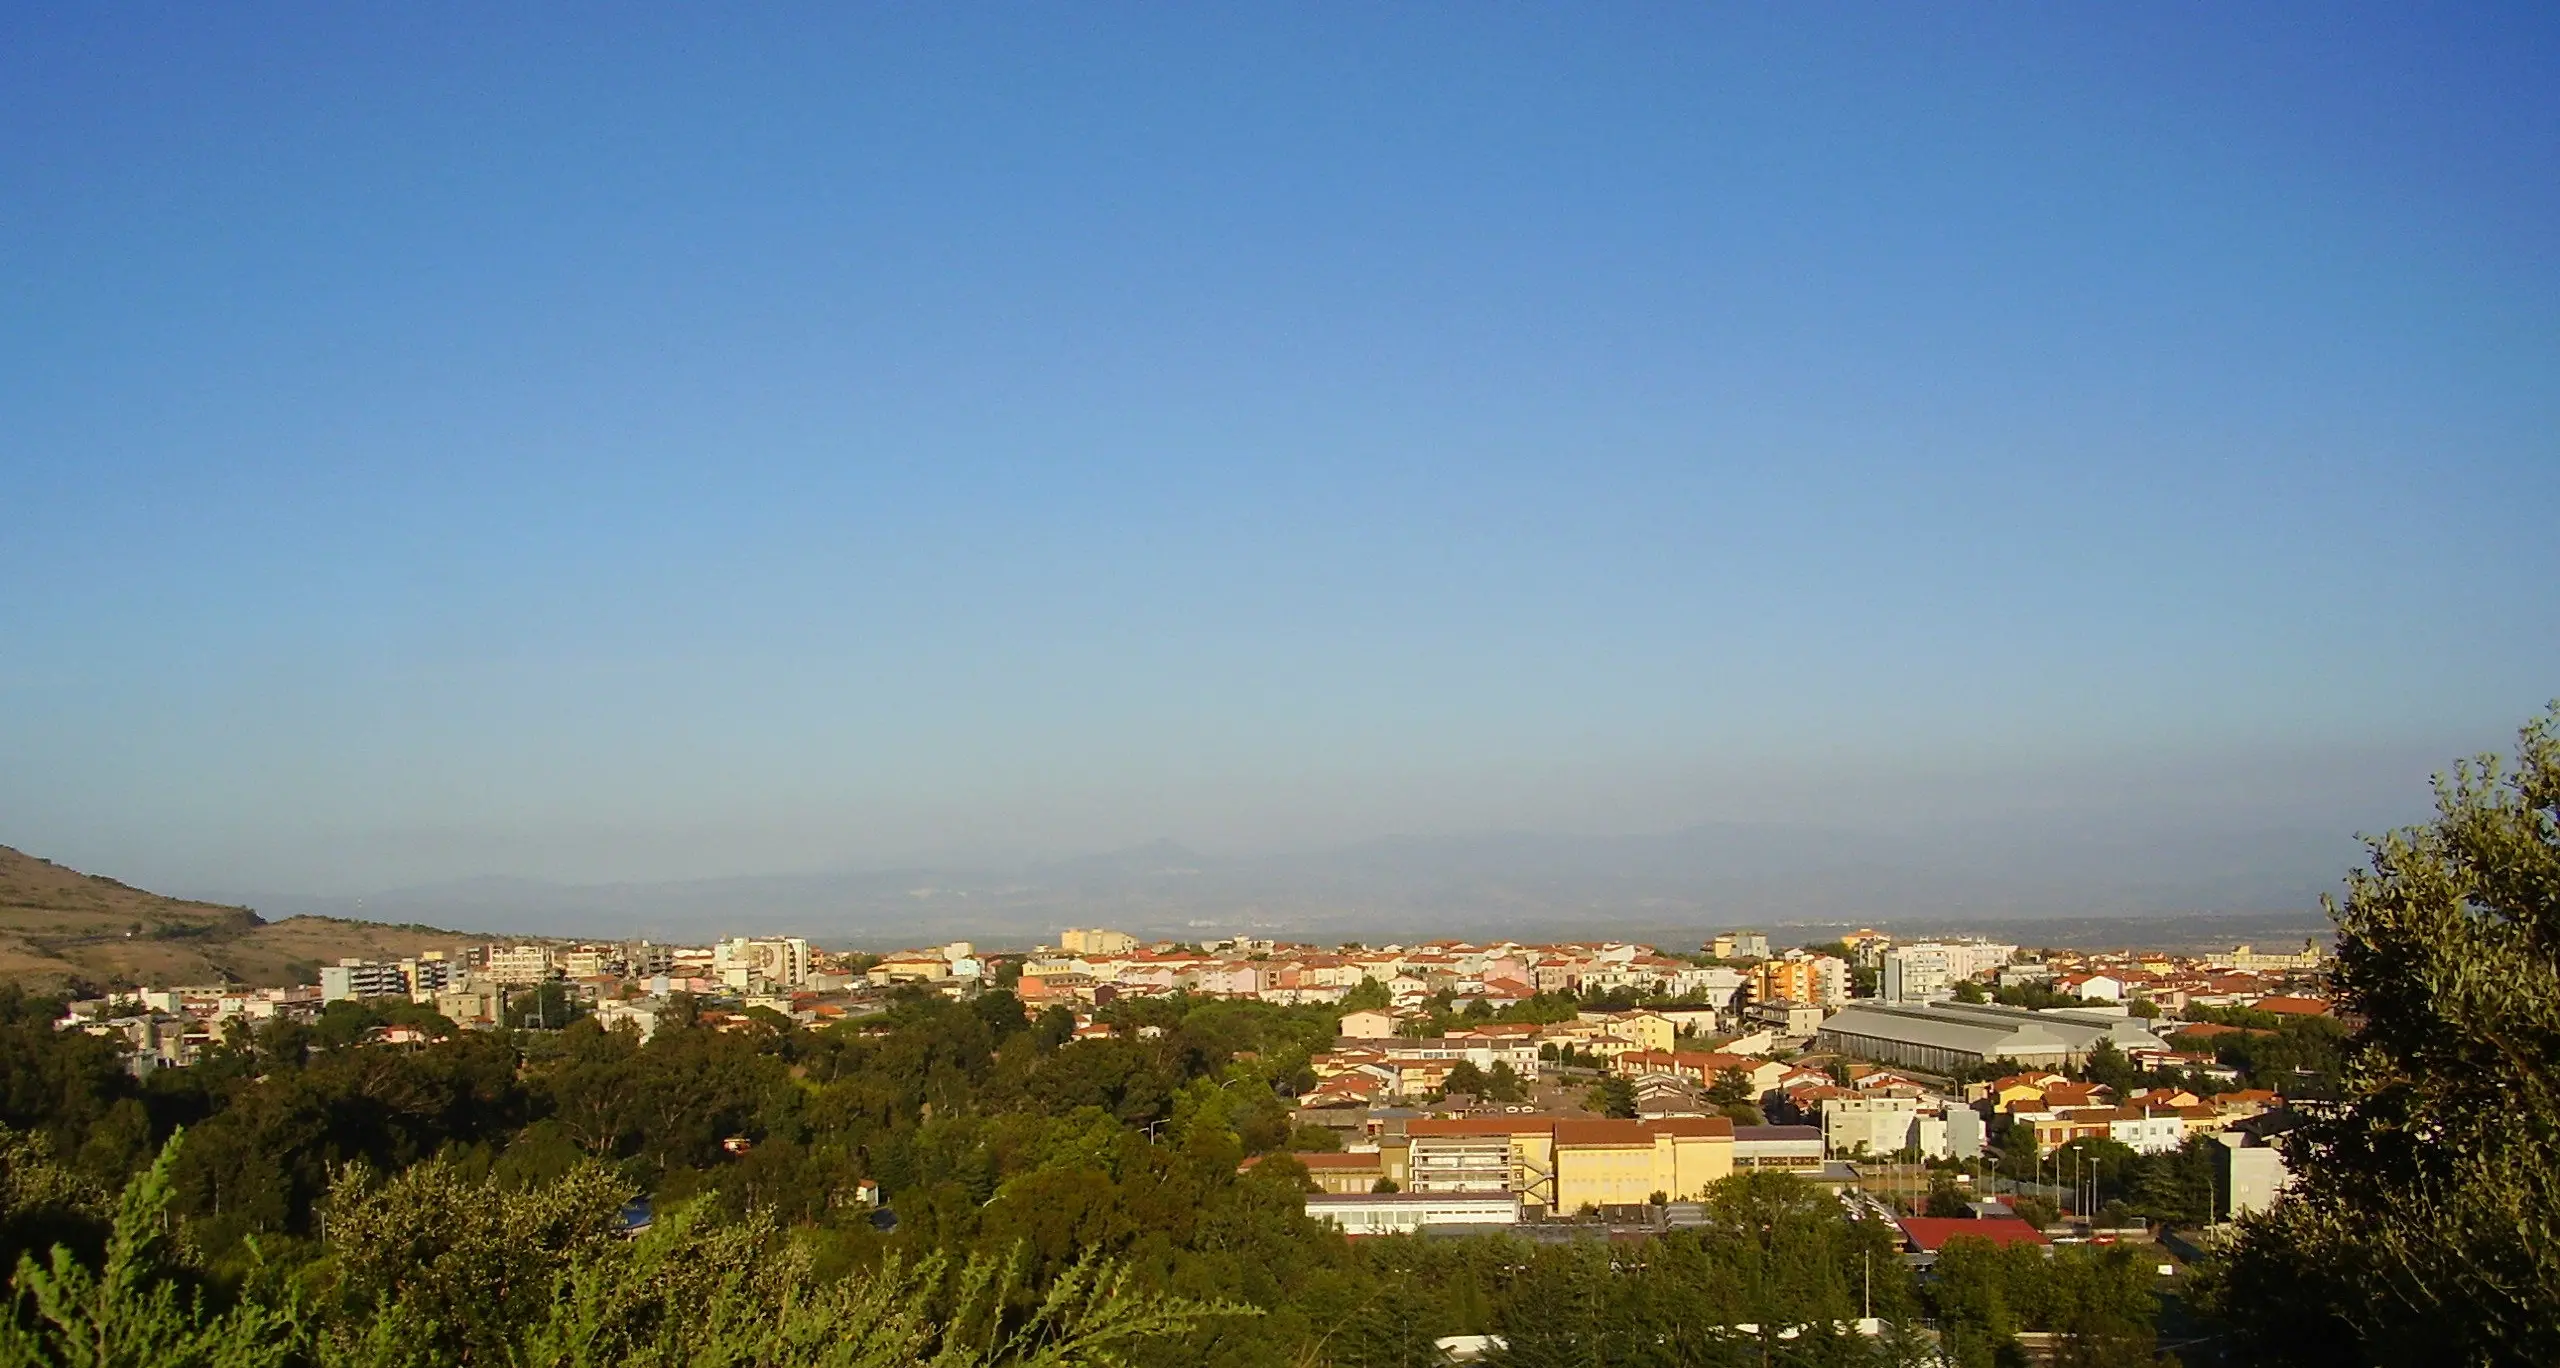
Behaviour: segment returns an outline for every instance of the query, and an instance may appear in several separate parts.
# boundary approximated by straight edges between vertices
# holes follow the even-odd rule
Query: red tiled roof
[[[2254,1028],[2243,1028],[2208,1022],[2182,1024],[2169,1034],[2172,1039],[2182,1036],[2203,1039],[2211,1039],[2232,1034],[2270,1034],[2265,1030]]]
[[[2015,1217],[1961,1218],[1907,1217],[1898,1223],[1908,1241],[1919,1251],[1937,1252],[1953,1239],[1980,1239],[1997,1245],[2050,1243],[2043,1233],[2024,1220]]]

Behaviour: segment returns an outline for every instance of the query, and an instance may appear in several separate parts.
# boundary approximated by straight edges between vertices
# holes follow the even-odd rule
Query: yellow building
[[[1068,954],[1087,955],[1124,955],[1134,951],[1138,943],[1134,936],[1119,931],[1101,928],[1084,929],[1070,928],[1061,933],[1060,948]]]
[[[1577,1019],[1578,1024],[1597,1029],[1589,1039],[1612,1037],[1632,1043],[1633,1048],[1656,1051],[1670,1051],[1678,1044],[1678,1024],[1668,1017],[1647,1011],[1605,1013],[1580,1013]],[[1607,1053],[1602,1049],[1594,1049],[1592,1053]]]
[[[1323,1192],[1337,1194],[1371,1193],[1380,1180],[1388,1176],[1380,1151],[1371,1150],[1332,1153],[1318,1152],[1293,1155],[1308,1172],[1309,1179]]]
[[[1716,1117],[1670,1119],[1647,1122],[1617,1120],[1559,1120],[1552,1129],[1557,1211],[1574,1212],[1586,1206],[1641,1205],[1658,1193],[1676,1201],[1701,1197],[1710,1184],[1733,1173],[1733,1131],[1731,1121]]]
[[[1422,1193],[1512,1192],[1528,1207],[1571,1213],[1585,1205],[1642,1205],[1658,1192],[1680,1201],[1701,1196],[1710,1184],[1734,1172],[1733,1124],[1721,1117],[1632,1121],[1522,1115],[1501,1117],[1423,1118],[1409,1122],[1405,1136],[1381,1141],[1380,1173],[1407,1191]]]

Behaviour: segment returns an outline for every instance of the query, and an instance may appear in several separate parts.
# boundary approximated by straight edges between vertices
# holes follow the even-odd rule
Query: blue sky
[[[2560,683],[2560,18],[2546,7],[2172,7],[2030,15],[1906,7],[760,7],[754,14],[450,5],[406,15],[262,6],[21,9],[0,72],[0,841],[169,888],[343,891],[486,873],[641,879],[1176,840],[1250,851],[1407,831],[1648,831],[1713,819],[1906,825],[2072,807],[2137,822],[2372,828],[2420,811],[2431,766],[2502,742]]]

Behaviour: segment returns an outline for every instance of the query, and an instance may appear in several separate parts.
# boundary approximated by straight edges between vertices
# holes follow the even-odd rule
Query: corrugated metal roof
[[[1986,1056],[1998,1054],[2059,1054],[2073,1051],[2071,1043],[2038,1023],[1972,1019],[1928,1008],[1859,1003],[1843,1009],[1822,1024],[1823,1035],[1851,1035]]]

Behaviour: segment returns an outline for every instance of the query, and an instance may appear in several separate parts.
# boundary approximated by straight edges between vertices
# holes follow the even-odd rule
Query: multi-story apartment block
[[[1716,959],[1765,958],[1771,953],[1766,935],[1755,931],[1739,931],[1717,934],[1706,948]]]
[[[368,961],[351,958],[320,969],[322,1002],[329,1002],[375,997],[408,997],[411,992],[411,979],[400,962]]]
[[[1836,1007],[1848,997],[1849,972],[1847,962],[1831,956],[1793,953],[1783,958],[1765,960],[1750,969],[1750,992],[1753,1003],[1787,1002],[1825,1008]]]
[[[1061,933],[1060,949],[1069,954],[1082,955],[1125,955],[1137,950],[1138,941],[1132,934],[1101,928],[1082,929],[1069,928]]]
[[[561,952],[557,958],[562,971],[568,978],[588,978],[620,973],[624,967],[619,946],[582,945]]]
[[[535,943],[510,946],[490,945],[486,951],[486,966],[489,977],[502,984],[513,985],[539,984],[549,978],[555,966],[553,952],[550,947]]]
[[[1979,942],[1921,942],[1889,949],[1882,958],[1880,996],[1889,1003],[1927,1001],[1951,995],[1956,984],[1995,970],[2015,955],[2017,946]]]
[[[737,937],[716,944],[713,968],[716,976],[736,987],[746,987],[758,981],[794,987],[806,984],[812,968],[809,942],[799,937],[765,938]]]
[[[627,943],[621,949],[625,973],[637,979],[670,972],[674,965],[674,955],[671,947],[644,940]]]

